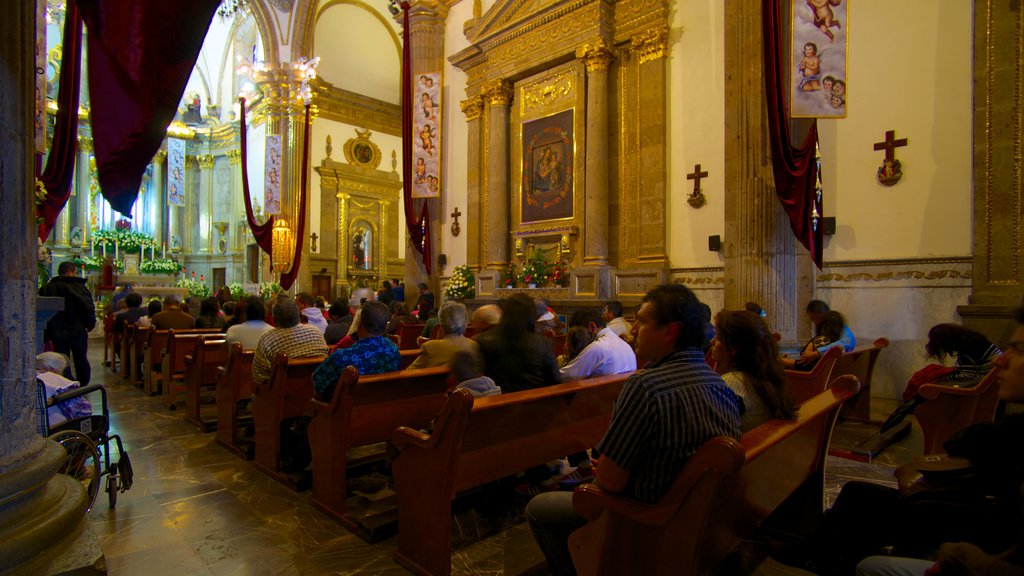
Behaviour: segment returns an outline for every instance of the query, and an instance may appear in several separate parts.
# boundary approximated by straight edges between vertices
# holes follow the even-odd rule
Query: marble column
[[[486,114],[484,139],[486,143],[486,157],[484,161],[484,197],[481,204],[487,208],[487,225],[484,261],[484,266],[493,270],[501,270],[509,260],[509,197],[509,106],[512,95],[512,89],[508,82],[499,79],[489,82],[481,88],[486,102]]]
[[[167,229],[167,218],[168,212],[166,200],[166,150],[161,149],[156,152],[151,163],[153,167],[153,184],[152,191],[155,196],[155,206],[154,239],[158,246],[158,253],[160,253],[162,244],[168,242]]]
[[[9,250],[0,250],[0,359],[0,459],[0,557],[4,573],[25,574],[47,574],[74,569],[74,564],[54,566],[68,557],[88,524],[83,521],[86,499],[82,486],[68,477],[56,473],[63,460],[63,449],[37,435],[36,384],[34,375],[35,335],[32,329],[36,316],[36,227],[34,216],[33,124],[35,2],[0,2],[0,53],[4,54],[3,72],[0,76],[0,122],[6,127],[0,140],[0,195],[4,208],[0,213],[0,237]],[[97,547],[79,566],[95,565],[102,557]]]
[[[973,287],[968,305],[957,307],[965,324],[981,331],[997,342],[1006,339],[1006,322],[1015,307],[1024,303],[1024,243],[1022,233],[1024,190],[1024,173],[1020,151],[1024,146],[1024,116],[1021,112],[1019,81],[1011,82],[1017,89],[1007,89],[1007,79],[1020,78],[1024,68],[1020,53],[1024,38],[1024,12],[1017,3],[999,2],[974,2],[974,166]]]
[[[741,310],[745,301],[755,301],[766,309],[770,327],[788,339],[801,339],[808,335],[808,324],[802,321],[802,311],[812,294],[814,277],[813,266],[806,251],[800,248],[789,228],[788,221],[775,192],[768,142],[768,129],[764,102],[763,57],[760,4],[737,0],[727,0],[725,6],[725,69],[730,71],[725,80],[725,234],[723,240],[725,259],[725,308]]]
[[[602,38],[597,41],[577,49],[576,56],[585,63],[587,74],[587,84],[585,184],[585,219],[583,264],[593,266],[604,266],[608,264],[609,225],[608,109],[609,105],[608,82],[608,69],[613,58],[610,42]]]
[[[199,188],[196,193],[196,197],[198,204],[196,228],[198,236],[198,254],[214,254],[213,216],[214,196],[214,173],[215,157],[211,154],[201,154],[196,157],[199,170]]]
[[[79,139],[79,152],[76,161],[76,169],[73,184],[75,191],[62,213],[68,216],[68,242],[70,246],[71,229],[76,226],[81,230],[79,243],[69,247],[73,251],[87,250],[91,239],[92,221],[92,214],[95,209],[90,202],[95,170],[95,163],[93,159],[93,138],[82,136]]]
[[[411,71],[414,78],[420,74],[444,71],[445,22],[449,11],[448,3],[436,0],[413,0],[410,6],[409,15],[411,59]],[[444,191],[441,197],[416,201],[417,208],[421,202],[426,202],[430,217],[429,225],[433,259],[432,274],[428,278],[422,265],[422,257],[412,244],[407,234],[403,232],[402,237],[406,239],[406,264],[405,268],[407,291],[414,290],[417,283],[426,282],[434,294],[441,294],[439,278],[444,273],[437,264],[437,255],[444,252],[444,224],[446,212],[444,201]],[[442,191],[448,186],[451,179],[442,174]],[[442,141],[440,148],[445,149]],[[444,133],[441,138],[447,138]]]
[[[467,211],[466,217],[467,243],[467,264],[478,273],[485,262],[482,247],[482,240],[486,235],[487,226],[486,215],[482,210],[480,199],[481,150],[483,146],[481,134],[481,120],[484,108],[483,96],[477,95],[460,102],[462,111],[465,115],[467,123]]]

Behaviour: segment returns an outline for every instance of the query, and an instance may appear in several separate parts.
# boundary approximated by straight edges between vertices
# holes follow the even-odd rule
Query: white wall
[[[468,215],[467,168],[468,124],[461,108],[461,101],[466,99],[466,74],[445,60],[443,74],[443,109],[445,129],[442,155],[444,166],[442,190],[441,241],[437,252],[447,254],[447,264],[444,272],[447,276],[455,266],[466,264],[467,260]],[[472,2],[464,1],[452,6],[447,19],[448,24],[445,37],[445,54],[453,54],[467,47],[469,43],[462,31],[462,23],[472,17]],[[455,238],[450,232],[452,220],[450,215],[457,206],[462,215],[459,220],[462,232]]]
[[[321,57],[318,73],[320,77],[338,87],[363,95],[394,104],[399,104],[401,99],[401,55],[389,30],[390,15],[384,18],[380,12],[373,13],[360,5],[339,4],[331,6],[320,14],[316,24],[313,55]],[[383,10],[386,3],[379,2]]]

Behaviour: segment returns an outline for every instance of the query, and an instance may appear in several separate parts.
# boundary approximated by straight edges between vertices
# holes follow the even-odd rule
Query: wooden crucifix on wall
[[[688,180],[694,180],[694,186],[693,191],[687,199],[687,201],[693,208],[699,208],[706,204],[706,198],[701,189],[700,183],[701,179],[709,175],[708,171],[701,171],[701,164],[695,164],[694,171],[686,176]]]
[[[451,217],[455,218],[451,226],[451,231],[452,235],[456,237],[460,235],[461,229],[458,218],[462,215],[457,206],[451,214]]]
[[[883,163],[877,170],[877,177],[879,182],[885,186],[891,186],[897,183],[902,177],[902,169],[901,162],[895,158],[895,148],[900,147],[907,146],[908,142],[907,138],[895,139],[893,129],[885,132],[885,140],[874,144],[874,150],[884,150],[885,152]]]

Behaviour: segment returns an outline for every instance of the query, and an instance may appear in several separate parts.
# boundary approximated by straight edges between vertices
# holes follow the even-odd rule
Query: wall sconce
[[[271,271],[279,273],[286,273],[291,266],[293,254],[292,236],[291,231],[286,221],[283,218],[277,217],[272,232],[272,244]]]

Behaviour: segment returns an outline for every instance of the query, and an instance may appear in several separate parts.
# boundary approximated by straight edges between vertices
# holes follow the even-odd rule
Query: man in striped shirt
[[[254,384],[262,384],[270,379],[273,359],[279,354],[284,354],[291,358],[326,356],[328,350],[322,331],[308,324],[300,324],[299,311],[295,301],[286,296],[280,296],[274,304],[273,311],[276,328],[264,333],[258,341],[253,360],[252,372]]]
[[[646,295],[631,332],[636,344],[637,365],[648,369],[634,375],[624,384],[614,408],[610,427],[597,447],[602,454],[595,482],[604,489],[646,503],[656,503],[665,494],[688,459],[707,441],[717,436],[740,437],[741,401],[702,359],[706,320],[699,301],[692,291],[681,285],[660,285]],[[553,575],[575,574],[568,546],[568,535],[587,522],[573,510],[571,492],[555,492],[537,495],[528,505],[526,513],[536,540],[548,561]]]

